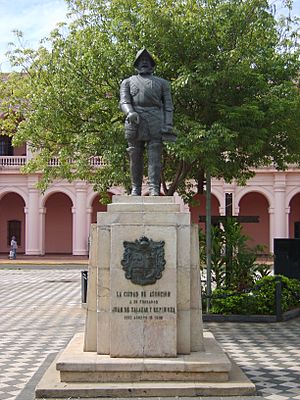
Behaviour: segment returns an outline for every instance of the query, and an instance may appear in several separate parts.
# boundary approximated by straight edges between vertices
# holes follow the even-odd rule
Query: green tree
[[[204,172],[209,169],[212,175],[219,178],[244,180],[252,175],[251,168],[272,163],[278,168],[285,168],[288,163],[300,161],[299,51],[297,30],[298,22],[290,17],[277,22],[272,6],[265,0],[108,0],[67,0],[72,18],[71,22],[56,29],[37,51],[17,47],[10,55],[12,64],[23,68],[22,84],[18,86],[16,74],[5,82],[5,90],[10,94],[10,101],[4,101],[1,106],[7,117],[5,129],[14,132],[14,124],[22,118],[14,138],[15,145],[26,141],[36,153],[35,157],[26,167],[26,172],[43,171],[42,188],[57,177],[87,180],[95,185],[95,189],[102,193],[114,185],[130,186],[128,161],[123,130],[123,115],[118,108],[120,81],[133,73],[132,65],[135,54],[142,47],[148,48],[157,61],[157,74],[171,81],[175,110],[175,124],[178,142],[165,145],[163,160],[164,168],[162,183],[165,194],[172,195],[176,190],[188,200],[191,193],[191,180],[197,181],[201,192]],[[95,156],[101,156],[106,165],[96,170],[89,161]],[[59,166],[48,167],[53,156],[59,158]]]

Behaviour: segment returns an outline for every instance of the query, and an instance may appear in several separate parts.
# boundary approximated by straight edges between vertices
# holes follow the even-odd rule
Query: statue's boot
[[[128,153],[129,153],[130,163],[131,180],[132,186],[131,195],[134,196],[141,196],[141,190],[143,178],[143,149],[144,148],[140,147],[129,146],[127,149]]]
[[[161,168],[162,146],[162,142],[150,142],[148,145],[148,167],[149,189],[149,196],[160,196],[160,182]]]

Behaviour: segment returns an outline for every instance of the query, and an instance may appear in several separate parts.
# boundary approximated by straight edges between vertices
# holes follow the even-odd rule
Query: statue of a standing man
[[[121,85],[120,92],[120,107],[126,116],[125,127],[125,136],[128,141],[128,151],[130,159],[130,165],[132,185],[132,190],[131,195],[140,197],[143,178],[143,156],[145,147],[147,148],[148,160],[149,195],[156,196],[160,196],[161,162],[163,141],[167,140],[173,141],[177,138],[172,134],[173,120],[173,108],[170,87],[168,81],[153,75],[155,64],[152,56],[146,49],[142,49],[137,54],[134,62],[134,66],[139,73],[124,80]]]

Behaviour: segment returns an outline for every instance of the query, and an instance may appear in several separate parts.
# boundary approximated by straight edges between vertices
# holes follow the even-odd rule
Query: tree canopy
[[[290,17],[278,19],[273,6],[263,0],[67,0],[71,17],[70,24],[61,24],[38,49],[16,48],[10,53],[11,64],[21,67],[24,74],[12,73],[7,81],[1,83],[2,110],[7,117],[2,122],[2,130],[13,132],[15,144],[27,142],[36,154],[26,167],[26,172],[43,171],[42,189],[55,178],[82,179],[91,182],[100,193],[115,185],[130,186],[129,167],[123,128],[124,117],[119,108],[119,83],[133,73],[133,61],[137,51],[145,46],[153,55],[157,63],[156,74],[170,80],[175,110],[175,128],[178,142],[165,145],[163,157],[163,188],[166,195],[171,195],[176,191],[188,198],[192,182],[196,182],[201,192],[205,171],[209,170],[211,175],[229,181],[233,179],[246,180],[254,167],[271,164],[280,169],[286,168],[289,163],[300,163],[299,35],[297,31],[300,22]],[[95,169],[89,160],[99,155],[105,163],[104,167]],[[48,165],[55,156],[60,163],[55,167]]]

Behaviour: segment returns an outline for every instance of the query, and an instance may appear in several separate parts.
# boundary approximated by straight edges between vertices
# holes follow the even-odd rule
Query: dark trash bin
[[[283,275],[289,278],[294,278],[300,280],[300,239],[274,239],[274,253],[275,257],[274,262],[274,273]]]
[[[82,303],[86,303],[87,301],[87,294],[88,276],[88,270],[84,270],[82,271],[81,272],[81,293]]]

